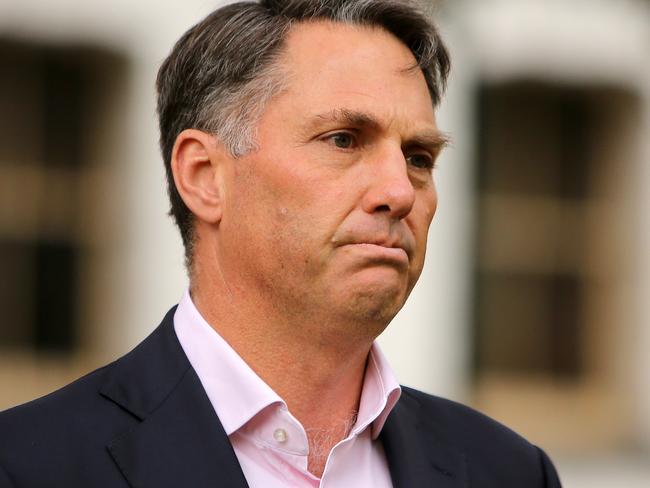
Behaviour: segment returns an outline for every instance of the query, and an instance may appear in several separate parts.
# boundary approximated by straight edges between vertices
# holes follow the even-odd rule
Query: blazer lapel
[[[388,418],[380,434],[389,467],[394,488],[417,488],[421,487],[452,488],[468,488],[469,484],[465,456],[449,442],[437,436],[428,418],[416,399],[403,392],[402,396]]]
[[[194,488],[209,487],[247,488],[246,480],[227,436],[195,372],[191,367],[175,335],[172,308],[160,326],[140,346],[116,363],[108,373],[108,378],[100,393],[132,414],[137,421],[134,426],[112,440],[107,447],[112,457],[127,480],[134,488],[190,486]]]

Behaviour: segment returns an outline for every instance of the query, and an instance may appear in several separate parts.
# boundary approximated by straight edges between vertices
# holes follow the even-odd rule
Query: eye
[[[420,169],[432,169],[435,165],[434,159],[430,154],[424,153],[415,153],[410,155],[406,157],[407,162],[414,167]]]
[[[348,149],[352,148],[355,144],[355,138],[353,134],[346,132],[338,132],[327,136],[326,140],[327,140],[334,144],[338,148],[344,149]]]

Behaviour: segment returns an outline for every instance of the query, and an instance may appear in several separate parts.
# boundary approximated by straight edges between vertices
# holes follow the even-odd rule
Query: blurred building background
[[[455,58],[449,93],[440,111],[439,124],[454,140],[436,172],[441,204],[430,233],[427,267],[409,303],[380,340],[404,383],[470,404],[507,424],[550,451],[567,487],[650,487],[650,191],[650,0],[448,0],[433,9]],[[157,67],[181,33],[217,5],[206,1],[152,1],[6,0],[0,4],[0,304],[0,410],[51,391],[128,350],[152,330],[186,286],[180,239],[168,216],[163,168],[157,147],[154,84]]]

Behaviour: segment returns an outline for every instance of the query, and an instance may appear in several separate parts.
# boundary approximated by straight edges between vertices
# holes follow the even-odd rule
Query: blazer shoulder
[[[79,471],[97,465],[97,460],[108,459],[105,446],[119,431],[130,427],[134,423],[128,414],[104,399],[98,392],[106,374],[112,367],[113,363],[90,373],[68,385],[45,396],[0,413],[0,471],[4,470],[17,486],[90,486],[75,477]]]
[[[87,374],[67,385],[42,397],[12,408],[0,413],[0,439],[8,432],[42,428],[41,422],[45,422],[49,427],[44,431],[49,433],[56,424],[65,425],[68,420],[78,425],[82,419],[88,421],[94,417],[99,417],[114,408],[114,397],[125,396],[137,397],[137,394],[127,391],[130,384],[135,383],[135,388],[154,384],[153,388],[158,387],[161,382],[155,373],[164,370],[163,365],[170,361],[169,350],[175,348],[167,344],[174,343],[173,320],[174,307],[167,314],[160,325],[146,338],[132,350],[116,360]],[[176,361],[174,365],[182,373],[184,368]],[[138,376],[145,371],[153,373],[147,377]],[[174,356],[178,357],[180,353],[175,351]],[[105,402],[109,397],[113,402]]]
[[[95,416],[101,411],[105,404],[98,393],[106,373],[116,363],[112,363],[95,370],[67,385],[42,397],[0,412],[0,453],[6,448],[16,448],[26,442],[35,442],[35,439],[45,437],[48,433],[54,437],[65,434],[69,438],[83,424],[88,425],[89,419]]]
[[[91,372],[53,392],[24,404],[0,412],[0,434],[7,430],[29,428],[30,424],[20,421],[24,419],[47,419],[50,425],[55,420],[63,423],[68,416],[78,420],[86,415],[99,414],[104,413],[97,405],[103,405],[106,399],[124,394],[129,382],[136,382],[135,386],[143,387],[154,383],[158,387],[161,381],[156,374],[163,369],[163,365],[180,356],[180,346],[173,347],[175,336],[172,319],[175,306],[167,314],[160,325],[146,338],[132,350],[114,361]],[[185,364],[181,361],[175,361],[173,367],[179,370],[174,379],[184,372]],[[152,373],[147,377],[140,377],[143,371]],[[170,348],[174,353],[169,353]]]
[[[457,447],[465,455],[472,472],[472,478],[476,480],[488,480],[492,473],[507,473],[510,479],[501,486],[511,486],[512,479],[517,479],[521,486],[559,487],[560,483],[555,468],[544,451],[508,427],[483,413],[470,407],[454,401],[425,393],[408,387],[402,387],[402,397],[400,401],[417,414],[423,435],[427,436],[431,442],[437,442],[442,439],[446,442]],[[486,482],[485,486],[493,486]]]
[[[406,402],[414,402],[421,408],[426,419],[437,419],[441,425],[449,426],[449,432],[453,437],[474,439],[478,437],[488,436],[492,439],[501,439],[515,445],[530,446],[529,442],[523,437],[505,425],[475,409],[455,401],[433,395],[411,388],[402,386],[402,392]]]
[[[35,413],[39,415],[51,409],[60,409],[72,404],[76,404],[83,403],[83,398],[87,397],[89,393],[97,393],[106,373],[116,362],[113,362],[96,369],[90,372],[68,384],[54,391],[35,399],[19,405],[12,407],[0,412],[0,429],[9,421],[14,420],[21,416],[28,416]]]
[[[175,335],[172,309],[154,331],[131,351],[114,362],[93,371],[64,387],[40,398],[0,413],[0,482],[4,471],[19,486],[120,486],[122,476],[108,452],[107,446],[136,427],[143,417],[160,406],[189,371],[189,364]],[[97,483],[99,471],[104,473],[101,483]]]

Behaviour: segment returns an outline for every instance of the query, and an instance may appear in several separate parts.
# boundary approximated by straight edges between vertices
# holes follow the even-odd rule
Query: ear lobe
[[[223,159],[225,154],[221,149],[220,144],[213,135],[194,129],[187,129],[180,133],[176,139],[172,153],[171,166],[176,187],[184,202],[196,218],[209,224],[216,224],[220,222],[222,213],[223,183]]]

